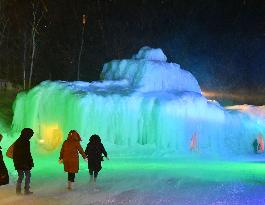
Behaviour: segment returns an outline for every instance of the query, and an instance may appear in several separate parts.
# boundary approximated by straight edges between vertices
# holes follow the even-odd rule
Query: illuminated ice
[[[2,133],[3,132],[5,128],[4,127],[4,122],[3,124],[2,119],[0,119],[0,133]]]
[[[167,63],[166,60],[167,59],[161,49],[152,49],[147,47],[143,47],[138,53],[139,54],[133,56],[132,59],[120,60],[114,60],[104,65],[101,75],[102,80],[112,80],[116,81],[123,80],[127,80],[131,89],[134,89],[138,91],[148,92],[155,91],[168,91],[172,90],[177,91],[191,91],[201,93],[201,90],[197,81],[191,73],[187,71],[180,68],[180,65],[173,63]]]
[[[177,154],[188,154],[195,153],[199,155],[224,156],[253,153],[253,142],[259,133],[265,135],[265,123],[264,116],[251,114],[238,111],[225,109],[216,102],[207,100],[202,94],[196,78],[189,72],[180,68],[178,64],[165,62],[167,59],[161,49],[152,49],[144,46],[132,59],[120,60],[114,60],[104,65],[101,75],[101,81],[89,83],[85,82],[46,81],[27,92],[18,95],[14,106],[13,131],[18,131],[25,127],[30,127],[34,129],[37,140],[41,147],[49,151],[58,149],[69,130],[76,129],[84,139],[82,143],[86,144],[90,135],[96,133],[100,135],[104,143],[114,150],[116,146],[122,146],[132,150],[141,147],[145,149],[151,147],[160,152],[166,151]]]

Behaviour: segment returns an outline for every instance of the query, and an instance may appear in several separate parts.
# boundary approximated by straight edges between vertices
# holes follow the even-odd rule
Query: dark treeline
[[[265,60],[265,1],[236,0],[232,1],[210,0],[187,0],[183,1],[165,0],[85,0],[81,1],[69,0],[0,0],[0,79],[6,79],[22,86],[28,87],[47,79],[56,80],[76,80],[83,25],[84,27],[84,43],[80,61],[80,80],[90,81],[99,79],[99,75],[104,63],[113,59],[128,58],[140,48],[145,45],[162,48],[170,61],[176,62],[193,73],[203,88],[208,89],[224,88],[229,89],[239,89],[254,88],[264,92],[265,83],[263,79]],[[82,24],[82,14],[86,14],[86,24]]]

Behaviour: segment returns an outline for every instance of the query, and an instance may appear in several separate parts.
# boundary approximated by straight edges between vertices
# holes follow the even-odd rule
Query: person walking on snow
[[[82,148],[80,144],[81,138],[79,134],[75,130],[71,130],[68,135],[67,141],[66,139],[63,144],[60,152],[59,163],[63,163],[64,165],[64,171],[68,173],[68,190],[72,190],[74,181],[75,181],[75,174],[78,173],[79,169],[79,156],[78,154],[79,152],[86,161],[86,155]]]
[[[28,128],[24,128],[21,132],[21,134],[19,138],[15,141],[13,149],[13,158],[14,166],[18,173],[18,178],[16,186],[16,194],[20,195],[21,193],[21,185],[25,174],[25,179],[24,194],[27,195],[34,193],[30,191],[30,186],[31,170],[34,166],[34,164],[30,149],[30,140],[34,133],[32,129]]]
[[[97,177],[99,172],[102,168],[101,165],[101,161],[103,161],[103,157],[102,154],[109,160],[107,153],[103,145],[99,136],[95,134],[90,137],[89,142],[87,145],[85,152],[87,156],[88,160],[88,166],[90,177],[90,183],[92,183],[93,181],[94,185],[95,185]]]

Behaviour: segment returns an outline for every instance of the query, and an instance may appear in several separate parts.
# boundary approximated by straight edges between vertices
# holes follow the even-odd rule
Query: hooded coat
[[[79,167],[79,154],[77,153],[80,153],[85,160],[86,156],[80,144],[81,139],[78,133],[76,132],[70,132],[68,135],[68,136],[67,140],[65,140],[62,146],[60,154],[60,160],[63,160],[64,167],[64,171],[70,173],[78,173]]]
[[[90,139],[90,141],[87,145],[85,152],[87,156],[88,160],[88,169],[92,171],[99,172],[101,169],[101,161],[103,161],[102,153],[105,157],[107,157],[107,153],[102,143],[101,142],[100,137],[97,135],[92,135]]]
[[[16,170],[31,170],[34,165],[34,164],[30,149],[30,139],[33,135],[33,131],[29,128],[24,128],[21,133],[20,137],[15,141],[14,145],[13,154],[13,158],[14,166]]]
[[[0,185],[4,185],[9,183],[9,177],[7,169],[3,160],[2,150],[1,149],[1,145],[0,147]]]

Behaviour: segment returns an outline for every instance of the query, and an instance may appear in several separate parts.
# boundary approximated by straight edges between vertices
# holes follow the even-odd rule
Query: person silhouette
[[[64,165],[64,171],[68,173],[68,190],[72,190],[73,188],[73,184],[75,180],[75,174],[78,173],[79,169],[79,156],[78,154],[79,152],[86,161],[86,155],[82,148],[80,144],[81,138],[79,134],[75,130],[71,130],[68,134],[68,136],[67,140],[65,140],[63,144],[60,152],[59,163],[63,163]]]
[[[0,186],[3,185],[5,185],[9,183],[9,178],[8,171],[4,162],[1,147],[0,145]],[[0,133],[0,143],[3,137],[2,133],[1,135]]]
[[[97,177],[99,172],[102,168],[101,165],[101,161],[103,161],[103,157],[102,154],[109,160],[107,153],[103,145],[99,136],[95,134],[90,137],[89,142],[87,145],[85,152],[87,156],[88,162],[88,168],[90,176],[90,183],[92,183],[93,181],[94,185],[95,185]]]
[[[260,133],[257,139],[257,153],[263,153],[264,151],[264,140],[262,134]]]
[[[34,133],[32,129],[28,128],[24,128],[21,132],[20,137],[15,141],[13,151],[13,158],[14,166],[18,173],[18,178],[16,186],[16,192],[19,196],[21,193],[21,185],[25,174],[25,179],[24,194],[27,195],[34,193],[30,191],[30,186],[31,170],[34,166],[34,164],[30,149],[30,140]]]
[[[254,151],[257,155],[258,151],[258,140],[259,139],[255,138],[252,144],[253,146]]]

